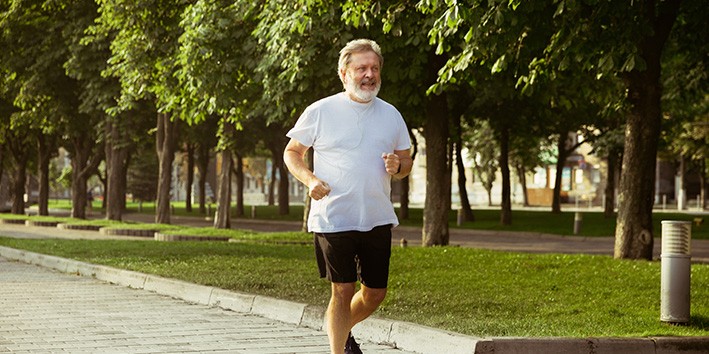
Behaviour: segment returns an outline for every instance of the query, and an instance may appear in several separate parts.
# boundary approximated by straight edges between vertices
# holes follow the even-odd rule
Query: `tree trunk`
[[[236,153],[235,165],[234,174],[236,178],[236,186],[237,190],[236,195],[236,206],[235,215],[239,217],[244,216],[245,212],[244,207],[244,172],[243,168],[244,164],[243,161],[243,157],[238,153]]]
[[[607,176],[606,185],[604,191],[605,199],[604,212],[604,216],[606,219],[615,217],[615,190],[618,168],[618,156],[615,151],[611,151],[607,158]]]
[[[526,184],[526,173],[525,169],[523,165],[519,164],[520,165],[516,165],[515,169],[519,179],[520,185],[522,186],[523,200],[523,205],[526,207],[530,206],[529,205],[528,196],[528,192]]]
[[[401,188],[400,205],[399,212],[398,216],[400,220],[405,220],[409,219],[410,183],[410,177],[406,176],[405,178],[401,180]],[[418,145],[416,137],[409,128],[409,135],[412,143],[413,151],[411,154],[412,160],[415,160],[417,155]]]
[[[198,148],[197,168],[199,176],[198,180],[199,198],[199,210],[200,214],[207,214],[206,205],[206,181],[210,157],[210,153],[209,148],[201,145]]]
[[[89,149],[86,143],[79,138],[74,138],[74,152],[71,159],[72,173],[72,203],[71,218],[86,219],[87,193],[87,181],[88,177],[86,171]]]
[[[463,213],[461,221],[465,222],[474,221],[474,215],[471,208],[468,196],[466,184],[467,180],[465,173],[465,169],[461,152],[462,152],[462,148],[460,122],[460,118],[457,118],[457,141],[455,144],[456,168],[457,168],[458,180],[457,180],[462,213]]]
[[[562,179],[563,169],[564,169],[566,160],[569,155],[569,153],[566,147],[566,141],[568,132],[564,131],[564,132],[559,133],[559,139],[557,142],[557,152],[558,158],[556,164],[555,182],[554,187],[553,193],[552,210],[553,213],[561,213],[561,196],[560,198]]]
[[[645,70],[632,70],[626,77],[627,97],[631,109],[626,123],[625,146],[623,158],[623,170],[620,181],[619,205],[615,238],[614,258],[652,260],[653,240],[652,210],[654,198],[656,158],[661,127],[661,59],[662,51],[678,12],[681,1],[673,0],[656,4],[654,0],[647,2],[643,13],[653,27],[651,33],[639,42],[639,52],[646,64]]]
[[[171,116],[166,113],[157,113],[157,120],[156,148],[159,162],[158,193],[157,197],[155,222],[161,224],[170,224],[170,214],[171,210],[170,206],[172,181],[172,168],[175,152],[175,146],[177,138],[177,123],[172,121]]]
[[[76,173],[78,167],[82,166],[78,163],[73,163],[74,159],[72,159],[72,166],[73,170],[72,179],[72,203],[71,218],[85,219],[86,218],[87,196],[87,179],[80,173]]]
[[[111,166],[108,171],[108,184],[106,199],[106,219],[120,221],[122,220],[122,215],[125,210],[125,201],[127,184],[126,184],[128,152],[126,148],[122,147],[113,147],[112,155],[110,161],[107,165]]]
[[[424,212],[422,245],[426,246],[449,245],[449,229],[448,222],[450,207],[450,183],[447,187],[445,181],[450,181],[448,169],[448,144],[449,130],[446,97],[442,94],[430,97],[426,111],[426,122],[424,128],[424,134],[426,141],[426,195]]]
[[[23,215],[25,212],[25,205],[24,196],[26,192],[25,188],[26,180],[26,159],[23,158],[22,161],[15,160],[15,169],[13,179],[13,202],[11,210],[12,214]]]
[[[42,134],[38,134],[38,170],[39,184],[38,215],[49,215],[48,209],[49,193],[49,165],[53,154],[54,146],[52,137],[48,137]]]
[[[409,202],[410,184],[410,180],[409,176],[407,176],[401,180],[401,188],[400,203],[400,207],[398,213],[398,218],[401,220],[405,220],[409,219]]]
[[[127,207],[126,203],[127,203],[126,193],[128,182],[127,184],[128,176],[128,171],[132,158],[132,153],[126,150],[126,155],[123,166],[122,165],[123,171],[120,175],[120,179],[121,185],[120,190],[121,190],[118,202],[122,211],[126,211]]]
[[[3,182],[5,169],[4,170],[5,160],[5,155],[4,153],[6,145],[2,143],[0,143],[0,186],[4,186]],[[6,201],[3,197],[3,194],[0,189],[0,205],[5,205]]]
[[[268,187],[267,202],[268,205],[271,206],[275,205],[275,191],[276,179],[278,167],[276,163],[276,155],[279,155],[272,151],[273,162],[269,171],[270,175],[270,179]]]
[[[194,155],[195,151],[195,147],[194,143],[187,143],[186,146],[187,161],[186,180],[185,190],[186,194],[185,203],[185,211],[191,214],[192,210],[192,200],[193,198],[192,193],[194,181],[194,175],[195,159]]]
[[[502,178],[502,193],[500,221],[502,225],[512,225],[511,200],[511,184],[509,162],[509,128],[503,125],[500,138],[500,158],[499,162]]]
[[[107,138],[105,148],[107,176],[107,181],[106,196],[105,200],[106,204],[106,220],[122,221],[122,214],[125,209],[126,181],[127,172],[128,156],[127,148],[123,146],[125,137],[116,121],[107,120],[106,125],[106,134]]]
[[[273,162],[274,172],[278,170],[278,205],[279,215],[289,215],[289,189],[288,170],[285,164],[282,151],[284,151],[287,144],[287,140],[280,138],[276,140],[276,147],[273,152]],[[272,176],[272,181],[276,179],[276,175],[275,172]]]
[[[289,187],[288,172],[287,167],[282,161],[279,166],[279,176],[278,193],[278,197],[279,215],[289,215],[290,211],[289,204]]]
[[[706,164],[705,159],[700,161],[699,175],[700,187],[700,203],[699,207],[701,211],[706,209],[707,184],[707,180],[706,175],[707,177]]]
[[[221,157],[221,169],[219,172],[217,198],[217,213],[214,220],[214,228],[229,229],[231,225],[230,224],[231,182],[232,168],[233,168],[232,153],[229,142],[233,139],[235,128],[233,124],[224,119],[222,123],[223,132],[222,137],[225,141],[220,145],[225,147],[219,153]]]
[[[25,206],[24,196],[26,192],[25,188],[26,182],[26,174],[29,152],[25,145],[28,143],[26,136],[12,136],[7,139],[7,147],[14,162],[13,179],[13,186],[11,191],[12,195],[12,202],[11,213],[21,215],[25,213]]]
[[[308,223],[309,213],[311,208],[312,202],[311,198],[307,194],[303,197],[305,198],[304,207],[301,230],[304,232],[308,232]],[[307,154],[307,162],[310,170],[312,171],[314,168],[314,153],[313,149],[308,149]]]

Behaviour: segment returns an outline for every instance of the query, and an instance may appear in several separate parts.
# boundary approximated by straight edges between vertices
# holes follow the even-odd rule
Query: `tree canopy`
[[[539,163],[539,158],[522,159],[522,150],[533,151],[557,145],[559,179],[568,148],[565,144],[568,133],[580,133],[612,165],[622,165],[615,255],[619,258],[650,258],[652,249],[652,212],[656,159],[659,151],[692,161],[707,177],[707,27],[702,17],[705,5],[701,0],[641,0],[629,2],[606,0],[481,1],[401,0],[376,1],[257,0],[253,2],[218,0],[82,0],[7,0],[0,3],[0,126],[0,169],[10,156],[16,195],[24,192],[23,173],[35,163],[21,146],[36,145],[37,165],[46,167],[48,154],[60,144],[72,153],[75,180],[72,187],[77,207],[82,209],[87,179],[102,159],[118,176],[108,182],[121,194],[121,179],[139,142],[130,136],[147,136],[146,125],[152,126],[159,163],[157,222],[168,222],[172,162],[181,130],[207,124],[216,141],[208,142],[192,133],[182,133],[183,145],[225,152],[227,178],[231,175],[232,152],[238,160],[261,143],[271,152],[275,168],[282,168],[278,158],[286,131],[309,103],[343,89],[336,72],[339,50],[352,38],[367,37],[381,43],[385,60],[381,97],[398,107],[411,129],[424,135],[427,183],[423,244],[447,245],[453,144],[462,127],[489,126],[492,145],[478,152],[499,151],[498,161],[485,163],[499,166],[502,176],[502,224],[511,224],[510,163],[521,173]],[[222,133],[214,133],[218,118]],[[287,184],[278,188],[287,193]]]

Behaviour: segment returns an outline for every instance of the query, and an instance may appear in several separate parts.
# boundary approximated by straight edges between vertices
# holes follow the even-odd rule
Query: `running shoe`
[[[362,354],[364,353],[360,350],[359,345],[355,340],[351,333],[350,333],[347,340],[345,347],[345,354]]]

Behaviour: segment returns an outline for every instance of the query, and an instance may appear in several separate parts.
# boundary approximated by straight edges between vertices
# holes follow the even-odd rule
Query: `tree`
[[[132,195],[133,199],[142,202],[153,202],[157,196],[157,178],[159,173],[157,157],[153,154],[149,148],[149,144],[146,140],[143,144],[144,149],[138,149],[134,157],[131,165],[128,169],[127,176],[127,182],[126,191]]]
[[[448,80],[452,72],[463,71],[472,63],[505,61],[516,54],[511,49],[535,39],[546,43],[544,52],[528,61],[529,70],[517,73],[518,84],[523,90],[532,88],[539,77],[548,76],[564,71],[568,64],[575,62],[597,76],[608,75],[621,77],[626,81],[627,98],[630,108],[626,128],[625,150],[623,157],[624,172],[621,177],[615,253],[615,258],[652,258],[652,210],[655,160],[661,120],[660,97],[660,71],[661,54],[680,9],[680,0],[657,1],[649,0],[630,2],[601,1],[591,5],[584,2],[527,2],[515,1],[490,4],[479,1],[465,3],[424,1],[424,7],[433,9],[446,8],[431,34],[433,39],[443,50],[448,39],[459,31],[466,32],[464,49],[450,59],[448,69],[442,72],[442,81]],[[516,32],[503,30],[509,23],[525,23],[529,21],[544,21],[553,31],[535,38],[524,25]],[[701,23],[699,6],[700,1],[687,1],[683,8],[690,23]],[[492,36],[498,43],[489,43]]]
[[[134,107],[137,101],[146,100],[153,102],[156,109],[156,137],[155,147],[160,160],[160,170],[158,182],[158,193],[155,222],[160,223],[170,223],[170,193],[172,170],[177,134],[176,119],[180,110],[181,94],[182,88],[177,79],[177,66],[178,39],[182,33],[180,23],[181,17],[189,2],[185,0],[157,1],[152,0],[105,0],[100,3],[99,13],[101,14],[92,30],[97,35],[106,36],[110,33],[115,35],[111,43],[111,56],[108,62],[109,66],[103,73],[118,78],[121,84],[121,93],[114,111],[125,112]]]
[[[455,138],[454,144],[455,148],[455,159],[456,169],[458,176],[458,187],[461,207],[459,212],[463,214],[459,216],[459,222],[474,221],[474,216],[470,204],[467,192],[467,188],[466,184],[467,180],[466,176],[462,153],[464,143],[462,137],[462,124],[461,126],[462,115],[454,122]]]
[[[470,157],[474,165],[473,169],[476,175],[487,192],[488,198],[488,205],[492,207],[492,196],[491,192],[493,184],[496,178],[496,174],[499,168],[498,164],[499,148],[494,139],[494,134],[487,121],[483,120],[475,120],[473,125],[466,129],[466,136],[465,138],[466,146],[470,152]]]
[[[178,59],[181,68],[178,72],[178,77],[185,88],[187,105],[182,118],[191,123],[198,123],[213,114],[221,117],[220,140],[218,146],[222,167],[220,171],[218,194],[218,214],[215,220],[215,228],[230,228],[230,206],[232,163],[237,127],[246,117],[253,100],[255,81],[250,78],[256,64],[256,41],[251,35],[256,23],[255,19],[260,3],[224,1],[198,1],[188,7],[180,25],[184,32],[180,38],[180,52]],[[233,43],[239,43],[238,47],[234,47]]]
[[[193,134],[196,141],[196,165],[198,173],[199,207],[200,214],[207,214],[206,203],[206,183],[209,163],[212,149],[216,146],[218,140],[213,137],[217,135],[218,123],[218,117],[215,115],[209,115],[200,123],[188,129],[188,134]]]
[[[231,227],[231,217],[230,213],[232,176],[233,162],[233,142],[236,129],[232,123],[225,119],[220,120],[219,143],[217,147],[218,157],[221,168],[218,172],[217,191],[217,208],[216,215],[214,219],[214,227],[227,229]]]
[[[530,206],[528,198],[527,183],[526,177],[528,172],[533,171],[538,167],[543,165],[542,157],[542,143],[540,138],[536,137],[532,134],[520,134],[518,131],[518,135],[512,137],[510,153],[510,163],[514,168],[523,192],[523,206]]]
[[[57,135],[63,135],[66,139],[65,145],[72,155],[73,172],[72,195],[72,216],[78,218],[85,217],[86,193],[86,181],[102,158],[102,153],[94,154],[94,146],[98,141],[94,128],[86,129],[95,125],[96,117],[90,114],[82,114],[79,110],[79,97],[81,88],[77,81],[67,75],[64,68],[71,43],[76,40],[76,28],[95,7],[90,4],[58,1],[15,1],[2,16],[3,41],[9,49],[3,53],[3,61],[10,69],[18,86],[15,92],[14,104],[20,109],[18,116],[30,130],[32,138],[38,141],[40,180],[40,212],[47,213],[48,187],[48,169],[50,157],[56,152]]]
[[[660,143],[660,150],[670,153],[695,169],[700,180],[700,206],[706,209],[707,188],[709,148],[709,99],[706,94],[709,85],[706,54],[709,46],[704,38],[709,35],[709,31],[701,21],[692,21],[694,11],[702,11],[696,7],[698,2],[683,3],[684,10],[679,15],[675,26],[668,40],[667,49],[663,62],[663,72],[667,73],[663,79],[663,91],[662,102],[664,114],[671,119],[663,119],[663,132]]]

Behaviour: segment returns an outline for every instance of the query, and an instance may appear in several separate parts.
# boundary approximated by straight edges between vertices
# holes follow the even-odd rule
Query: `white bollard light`
[[[661,279],[661,321],[676,324],[687,324],[690,319],[690,293],[691,257],[690,253],[691,221],[662,221]]]

